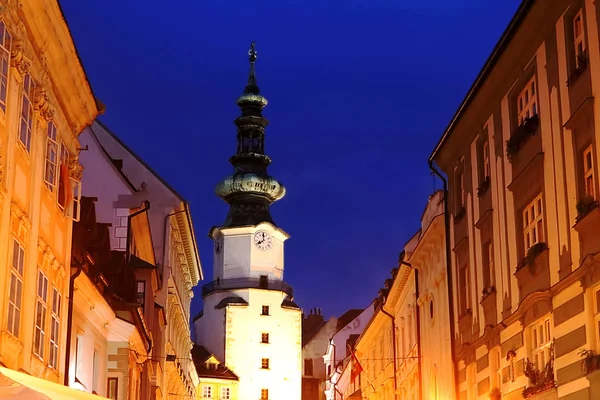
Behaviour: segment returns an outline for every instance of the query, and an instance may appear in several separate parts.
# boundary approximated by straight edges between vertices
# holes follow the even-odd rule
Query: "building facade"
[[[4,1],[0,18],[0,288],[2,323],[0,338],[0,361],[5,367],[62,384],[65,370],[65,347],[71,247],[72,223],[78,218],[81,171],[77,158],[80,146],[77,136],[102,112],[94,97],[57,1],[30,0],[24,3]]]
[[[325,355],[328,351],[331,340],[337,330],[338,320],[336,317],[332,317],[325,321],[321,308],[310,309],[308,315],[303,315],[302,332],[302,356],[303,362],[302,385],[302,400],[325,400],[325,384],[328,377],[328,366],[325,361],[326,359]]]
[[[599,4],[592,0],[572,0],[544,1],[526,0],[522,4],[430,158],[430,164],[447,175],[449,222],[449,255],[452,274],[454,347],[459,399],[478,399],[487,396],[506,399],[599,399],[597,353],[599,349],[599,283],[600,247],[598,195],[599,131],[596,127],[600,109],[594,100],[600,89]]]
[[[212,354],[207,351],[203,346],[195,345],[192,350],[192,354],[199,380],[199,385],[195,395],[197,399],[207,400],[211,399],[228,400],[239,400],[238,389],[239,378]]]
[[[80,136],[81,144],[88,149],[81,154],[81,163],[85,167],[82,181],[91,183],[84,190],[84,196],[97,198],[96,209],[98,222],[108,224],[110,247],[113,252],[154,254],[154,263],[145,259],[147,267],[135,268],[136,302],[142,306],[144,319],[152,334],[152,345],[148,359],[143,365],[142,380],[140,392],[143,399],[166,399],[173,396],[183,396],[194,397],[196,388],[199,382],[191,355],[192,342],[190,336],[190,305],[193,294],[192,289],[203,276],[188,203],[154,172],[104,125],[97,121]],[[147,220],[151,234],[151,242],[137,238],[145,238],[143,220]]]
[[[235,120],[238,129],[237,152],[230,160],[234,167],[234,174],[217,185],[217,194],[231,206],[224,224],[212,229],[209,235],[214,240],[214,256],[213,281],[202,288],[204,310],[195,320],[196,340],[239,377],[239,400],[263,400],[284,398],[292,400],[300,400],[302,371],[301,310],[294,302],[292,287],[284,282],[284,243],[289,237],[287,233],[275,225],[268,206],[285,196],[285,187],[266,172],[271,160],[264,152],[265,128],[268,122],[261,114],[268,101],[260,94],[255,75],[256,54],[253,43],[250,53],[250,73],[247,86],[237,102],[243,114]]]

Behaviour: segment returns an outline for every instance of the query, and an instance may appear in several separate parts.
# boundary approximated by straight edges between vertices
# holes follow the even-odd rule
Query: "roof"
[[[506,49],[536,0],[523,0],[508,26],[494,48],[467,94],[429,158],[429,162],[432,163],[438,152],[444,144],[465,112],[467,108],[476,96],[487,78]]]
[[[306,332],[303,328],[302,337],[302,345],[303,347],[312,340],[317,333],[326,325],[326,321],[322,321],[306,330]]]
[[[338,318],[338,324],[337,322],[336,332],[340,331],[341,330],[361,314],[364,310],[365,309],[351,309],[347,311],[344,314]]]
[[[238,380],[238,376],[224,365],[220,363],[214,368],[208,368],[206,362],[211,358],[217,358],[203,346],[195,344],[194,345],[191,351],[192,357],[197,373],[200,378],[207,378],[231,380]]]
[[[225,307],[230,305],[239,306],[248,306],[248,302],[242,298],[238,296],[232,296],[225,298],[218,303],[215,307],[215,309],[220,309],[225,308]]]

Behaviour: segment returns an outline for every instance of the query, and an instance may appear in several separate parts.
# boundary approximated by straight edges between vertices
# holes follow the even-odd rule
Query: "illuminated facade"
[[[226,400],[235,400],[239,399],[238,392],[238,384],[239,378],[212,354],[207,351],[203,346],[195,345],[192,350],[192,355],[196,368],[199,379],[199,383],[195,398],[205,400],[213,399]]]
[[[449,242],[452,277],[454,346],[459,395],[461,399],[522,399],[600,399],[597,354],[600,349],[600,272],[600,210],[598,206],[600,154],[598,150],[600,106],[594,100],[600,92],[599,3],[592,0],[574,1],[525,0],[429,160],[448,177]]]
[[[2,325],[0,335],[0,363],[8,368],[59,383],[63,383],[65,367],[65,347],[72,228],[73,220],[77,219],[81,170],[77,157],[80,146],[78,136],[100,112],[75,49],[72,39],[57,1],[32,0],[21,2],[11,0],[3,2],[0,17],[0,291],[0,309]]]
[[[94,182],[83,189],[85,196],[97,198],[96,209],[98,222],[110,224],[108,231],[111,250],[116,252],[153,254],[154,261],[146,256],[146,267],[131,267],[135,272],[136,303],[142,305],[144,322],[152,334],[152,344],[148,359],[143,363],[140,395],[142,399],[165,399],[175,396],[194,397],[199,378],[190,357],[192,345],[189,327],[192,289],[203,276],[189,209],[183,198],[155,173],[131,150],[103,125],[97,121],[80,136],[81,144],[88,149],[81,154],[80,160],[84,167],[83,182]],[[145,218],[148,222],[147,229],[141,223]]]
[[[237,153],[229,160],[235,167],[234,174],[217,185],[217,194],[231,206],[224,224],[211,230],[210,235],[214,242],[214,256],[213,281],[202,288],[204,310],[195,320],[196,340],[239,377],[239,400],[301,399],[302,358],[301,331],[302,318],[301,311],[293,301],[291,286],[283,281],[284,263],[284,242],[290,237],[272,221],[269,205],[282,198],[286,192],[283,185],[267,174],[267,167],[272,160],[264,152],[264,140],[267,121],[261,114],[267,102],[258,89],[254,69],[256,54],[253,45],[250,54],[250,76],[244,92],[236,101],[243,114],[235,120],[238,130]]]

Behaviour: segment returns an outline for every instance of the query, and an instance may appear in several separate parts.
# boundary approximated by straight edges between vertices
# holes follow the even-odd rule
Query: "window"
[[[596,199],[595,193],[594,170],[593,155],[592,148],[592,144],[584,150],[583,155],[583,167],[584,175],[585,195],[593,199]]]
[[[56,370],[58,369],[59,341],[60,331],[60,317],[61,299],[61,295],[59,291],[55,288],[53,289],[52,308],[51,320],[50,333],[50,343],[49,366],[50,367]]]
[[[465,196],[464,173],[462,168],[458,169],[458,167],[455,171],[456,203],[456,209],[455,211],[457,215],[465,205]]]
[[[311,359],[305,359],[304,362],[304,375],[308,376],[312,376],[313,374],[313,360]]]
[[[491,176],[490,168],[489,149],[489,144],[487,140],[483,142],[482,149],[482,171],[483,177],[484,179]]]
[[[528,82],[518,97],[517,100],[518,124],[520,125],[526,120],[538,114],[537,97],[536,91],[535,76],[533,76]]]
[[[230,388],[228,387],[222,387],[221,390],[221,400],[230,400],[231,396],[230,395]]]
[[[118,400],[118,378],[114,377],[109,377],[107,380],[107,397],[110,399],[114,400]]]
[[[11,36],[7,30],[4,22],[0,21],[0,109],[4,112],[6,112],[7,100],[7,95],[8,77],[11,48]]]
[[[469,269],[468,264],[465,253],[461,251],[457,255],[456,259],[458,268],[458,282],[459,298],[458,296],[459,303],[460,315],[466,313],[469,308],[469,298],[470,284]]]
[[[595,291],[595,308],[594,313],[595,311],[595,316],[596,336],[597,343],[600,347],[600,290]]]
[[[535,244],[544,242],[544,232],[542,200],[541,193],[528,205],[525,208],[523,212],[523,227],[525,250],[525,254]]]
[[[489,241],[485,243],[484,242],[482,254],[483,260],[483,286],[486,291],[494,285],[495,271],[494,273],[493,250],[492,243],[493,242]]]
[[[26,74],[23,80],[23,88],[21,110],[19,134],[19,138],[28,153],[30,151],[32,131],[33,121],[33,104],[32,106],[33,93],[35,89],[35,85],[30,74]]]
[[[212,398],[212,386],[208,385],[203,385],[203,398]]]
[[[584,28],[582,10],[580,10],[575,16],[573,20],[573,34],[575,54],[576,59],[577,67],[579,67],[580,59],[585,53]]]
[[[75,380],[80,383],[84,383],[82,381],[82,375],[84,364],[84,341],[83,334],[77,334],[76,338],[75,365]]]
[[[94,349],[92,363],[93,372],[92,379],[92,392],[95,394],[99,393],[98,392],[98,385],[99,365],[99,360],[98,353],[96,349]]]
[[[44,348],[46,337],[46,322],[47,310],[48,288],[48,278],[40,271],[38,271],[37,299],[36,304],[35,325],[33,349],[34,354],[42,360],[44,357]]]
[[[47,127],[46,150],[45,170],[44,177],[46,185],[50,191],[54,191],[56,185],[58,165],[58,151],[57,132],[55,124],[53,122],[49,122]]]
[[[269,343],[269,333],[262,333],[261,338],[261,343]]]
[[[140,303],[140,307],[144,310],[145,299],[146,291],[145,285],[145,281],[137,281],[136,284],[136,300],[139,305]]]
[[[540,371],[544,370],[547,362],[550,361],[551,342],[550,323],[550,319],[548,318],[535,324],[531,329],[532,353],[532,362],[537,366]]]
[[[261,368],[264,369],[269,369],[269,359],[267,358],[262,358],[261,363]]]
[[[58,192],[58,203],[61,208],[64,209],[68,206],[72,198],[72,194],[70,186],[70,178],[68,169],[69,155],[68,149],[63,142],[60,146],[59,163]]]
[[[261,400],[268,400],[269,398],[269,394],[268,389],[261,389]]]
[[[9,295],[8,316],[8,332],[17,337],[19,336],[21,315],[22,291],[23,285],[24,263],[24,250],[15,239],[13,242],[13,252],[12,259]]]
[[[268,305],[263,305],[262,308],[261,316],[262,315],[268,316],[269,314],[269,307]]]

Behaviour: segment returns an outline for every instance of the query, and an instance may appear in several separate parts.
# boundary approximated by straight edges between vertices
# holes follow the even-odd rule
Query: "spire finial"
[[[250,63],[254,64],[257,58],[257,53],[255,48],[256,44],[256,43],[254,40],[251,44],[250,50],[248,52]]]
[[[256,43],[255,41],[251,43],[250,49],[248,52],[250,64],[250,70],[248,79],[248,83],[244,91],[245,94],[259,94],[260,91],[257,85],[255,71],[255,62],[257,58],[257,52],[255,47]]]

